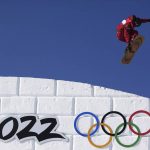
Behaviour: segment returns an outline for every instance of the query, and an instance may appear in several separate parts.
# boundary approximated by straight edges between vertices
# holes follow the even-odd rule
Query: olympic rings
[[[121,124],[117,127],[117,128],[115,132],[115,137],[118,144],[122,146],[127,148],[135,146],[140,140],[141,138],[139,134],[137,139],[134,143],[133,143],[129,145],[122,144],[119,139],[117,135],[119,135],[117,133],[120,128],[125,124],[123,123]],[[137,129],[138,133],[140,133],[140,131],[139,127],[131,122],[126,123],[131,126],[133,126]]]
[[[94,114],[90,112],[82,112],[84,113],[80,113],[76,118],[74,122],[74,127],[77,133],[82,136],[87,137],[88,135],[89,134],[84,134],[80,132],[77,128],[77,124],[76,126],[77,123],[77,120],[83,115],[88,114],[93,116],[96,120],[97,124],[96,129],[89,135],[91,136],[96,133],[99,128],[99,124],[100,124],[98,117]]]
[[[139,113],[144,113],[150,116],[150,112],[144,110],[140,110],[135,112],[129,117],[129,121],[127,123],[125,116],[119,112],[115,111],[111,111],[104,115],[100,123],[98,117],[94,114],[90,112],[84,112],[79,114],[75,119],[74,123],[74,127],[77,133],[82,136],[87,137],[90,144],[94,146],[94,147],[101,148],[105,147],[110,144],[112,140],[112,136],[115,136],[117,143],[124,147],[132,147],[138,143],[140,141],[141,137],[142,136],[150,133],[150,129],[147,131],[143,133],[141,133],[139,127],[132,122],[132,120],[133,116]],[[96,124],[92,125],[88,131],[88,134],[84,134],[79,131],[76,124],[77,124],[78,119],[83,115],[86,115],[84,114],[92,115],[96,120]],[[124,122],[117,127],[114,134],[110,126],[107,125],[104,121],[107,115],[112,114],[110,113],[115,113],[121,116],[122,117]],[[124,132],[127,126],[128,125],[130,130],[135,134],[138,135],[138,136],[135,142],[129,145],[122,144],[119,139],[118,136],[119,135],[123,132]],[[99,128],[100,124],[102,128],[104,132],[108,135],[110,135],[109,141],[106,143],[102,145],[97,145],[94,143],[92,141],[90,136],[91,136],[97,132]],[[137,132],[133,130],[132,126],[136,128]],[[104,128],[104,126],[108,128],[109,132]],[[95,127],[94,131],[92,132],[91,132],[94,127]],[[122,130],[120,131],[120,128],[123,126]],[[120,132],[118,132],[119,130]]]
[[[117,111],[111,111],[109,112],[103,116],[101,123],[104,123],[105,117],[110,114],[115,113],[119,115],[123,118],[124,124],[124,126],[121,131],[116,134],[119,135],[125,131],[127,124],[126,118],[123,116],[124,115]],[[102,127],[103,131],[107,134],[113,136],[115,136],[115,134],[108,133],[105,129],[103,125]]]
[[[129,122],[133,122],[132,121],[133,116],[139,113],[144,113],[150,116],[150,112],[144,111],[145,110],[140,110],[135,112],[130,116],[129,121]],[[129,127],[132,132],[137,135],[142,135],[142,136],[150,133],[150,129],[147,131],[143,133],[138,133],[134,131],[130,124],[129,123]]]
[[[112,136],[110,136],[109,141],[106,143],[102,145],[97,145],[93,143],[90,137],[90,134],[92,130],[96,125],[97,127],[97,124],[95,124],[91,126],[88,132],[88,140],[90,144],[97,148],[103,148],[110,144],[112,140]],[[112,134],[113,131],[112,130],[110,127],[109,125],[108,127],[108,125],[104,123],[100,123],[100,125],[107,127],[111,134]]]

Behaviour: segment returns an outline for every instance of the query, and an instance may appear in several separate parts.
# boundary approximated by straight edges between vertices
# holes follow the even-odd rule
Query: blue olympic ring
[[[82,112],[84,113],[80,113],[76,118],[74,122],[74,128],[79,135],[86,137],[89,135],[87,134],[82,133],[78,130],[77,125],[77,121],[81,116],[86,114],[91,115],[96,119],[97,124],[95,129],[92,133],[91,131],[90,137],[91,136],[96,133],[99,128],[100,124],[98,117],[94,114],[90,112]]]

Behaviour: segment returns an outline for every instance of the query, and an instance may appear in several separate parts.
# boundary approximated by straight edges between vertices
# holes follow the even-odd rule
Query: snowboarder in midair
[[[126,19],[122,21],[118,26],[117,24],[117,38],[121,41],[126,42],[128,45],[126,50],[130,50],[128,51],[132,52],[131,49],[131,45],[133,40],[137,35],[138,37],[138,31],[133,28],[138,27],[143,23],[145,23],[150,22],[150,19],[145,19],[139,18],[134,15],[133,15],[131,16],[130,16]]]

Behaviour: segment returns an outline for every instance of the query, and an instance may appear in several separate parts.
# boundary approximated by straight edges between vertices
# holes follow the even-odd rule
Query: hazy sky
[[[145,18],[150,18],[150,0],[68,0],[17,0],[1,0],[0,3],[0,76],[12,76],[35,77],[72,81],[83,82],[129,92],[148,97],[150,97],[150,23],[142,25],[138,30],[145,37],[145,41],[130,65],[122,65],[120,61],[124,52],[125,44],[116,39],[116,25],[125,18],[133,14]]]

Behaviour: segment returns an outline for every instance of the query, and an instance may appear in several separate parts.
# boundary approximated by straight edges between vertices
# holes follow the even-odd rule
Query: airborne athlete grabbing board
[[[130,63],[131,60],[133,56],[136,51],[140,46],[143,42],[144,38],[143,37],[139,35],[137,30],[135,30],[135,27],[137,27],[141,26],[142,23],[145,23],[150,22],[150,19],[143,19],[139,18],[134,15],[131,16],[124,20],[118,25],[117,26],[117,37],[120,41],[125,42],[128,44],[126,50],[125,49],[125,54],[123,58],[122,57],[122,62],[123,64],[127,64]]]

